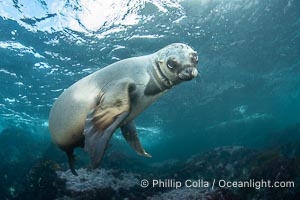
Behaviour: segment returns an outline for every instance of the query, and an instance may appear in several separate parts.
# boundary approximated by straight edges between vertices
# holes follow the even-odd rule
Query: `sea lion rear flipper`
[[[91,166],[93,169],[97,168],[101,161],[103,157],[105,151],[108,146],[109,141],[111,137],[114,132],[126,118],[129,114],[130,110],[130,92],[135,89],[135,85],[133,81],[126,79],[114,84],[106,91],[100,95],[99,103],[93,111],[88,114],[85,125],[84,132],[85,140],[84,149],[89,153],[91,161]]]
[[[78,176],[78,174],[75,169],[74,167],[75,159],[73,152],[73,148],[72,150],[66,152],[67,154],[69,167],[73,175]]]
[[[130,146],[140,155],[147,157],[153,157],[145,151],[141,143],[140,142],[139,138],[137,134],[136,127],[134,121],[132,121],[122,126],[121,127],[121,131],[124,137]]]

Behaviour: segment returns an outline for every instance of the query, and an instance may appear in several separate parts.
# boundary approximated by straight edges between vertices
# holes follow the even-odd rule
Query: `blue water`
[[[149,163],[171,159],[186,159],[192,155],[220,146],[239,145],[254,148],[263,148],[269,145],[275,132],[300,123],[300,1],[292,0],[175,0],[141,0],[107,1],[79,0],[75,1],[63,0],[1,0],[0,5],[0,132],[10,127],[15,127],[32,133],[50,143],[48,124],[48,117],[51,107],[56,99],[65,89],[78,80],[114,62],[130,57],[150,54],[173,42],[181,42],[192,46],[199,54],[198,68],[201,76],[192,81],[178,86],[171,90],[139,116],[136,120],[141,141],[146,149],[154,158]],[[131,156],[135,154],[124,141],[119,132],[114,135],[113,141],[119,145],[112,145],[114,149],[122,149]],[[296,137],[300,137],[293,135],[283,138]]]

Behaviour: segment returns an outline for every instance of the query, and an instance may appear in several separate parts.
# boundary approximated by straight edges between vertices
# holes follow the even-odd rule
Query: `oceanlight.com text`
[[[150,180],[146,179],[144,179],[140,181],[140,186],[144,188],[150,187],[155,188],[173,188],[178,189],[183,187],[190,188],[209,188],[214,189],[215,187],[224,188],[253,188],[257,189],[266,188],[291,188],[295,187],[295,185],[294,181],[279,181],[263,180],[265,179],[258,180],[252,179],[239,181],[237,180],[232,181],[232,180],[217,179],[209,180],[200,179],[196,180],[189,179],[185,180],[167,179],[154,179]]]

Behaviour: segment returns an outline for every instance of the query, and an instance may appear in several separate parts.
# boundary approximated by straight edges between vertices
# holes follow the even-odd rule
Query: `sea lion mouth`
[[[173,82],[166,77],[166,76],[162,71],[158,63],[156,63],[155,67],[156,69],[154,70],[158,73],[156,73],[159,79],[159,81],[160,79],[162,83],[163,81],[163,83],[167,88],[171,88],[173,84]]]
[[[197,69],[194,67],[188,67],[178,73],[178,78],[183,81],[189,81],[198,76],[198,74],[199,74]]]

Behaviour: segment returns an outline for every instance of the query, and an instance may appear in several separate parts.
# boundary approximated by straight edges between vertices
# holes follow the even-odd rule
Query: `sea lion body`
[[[136,101],[132,105],[131,113],[123,123],[123,124],[133,119],[142,112],[147,107],[163,94],[165,91],[152,96],[145,96],[144,93],[146,85],[149,81],[150,77],[147,67],[140,67],[145,65],[145,60],[150,59],[154,56],[152,55],[139,57],[129,58],[112,64],[80,80],[71,86],[61,94],[53,106],[51,110],[49,121],[49,125],[53,141],[62,148],[68,148],[74,146],[74,147],[82,141],[83,137],[83,131],[87,115],[96,105],[98,96],[102,88],[108,87],[112,84],[127,77],[136,82]]]
[[[151,104],[169,89],[174,86],[184,81],[190,80],[197,76],[198,72],[196,66],[198,62],[198,58],[196,52],[187,45],[179,43],[174,43],[150,55],[130,58],[119,61],[101,69],[90,75],[83,78],[68,88],[58,97],[51,110],[49,118],[49,126],[51,135],[54,142],[62,149],[67,152],[70,167],[74,175],[76,173],[73,167],[73,148],[80,146],[84,148],[90,155],[93,169],[98,166],[102,158],[109,141],[112,135],[117,128],[121,128],[123,136],[130,145],[138,154],[149,157],[151,156],[144,149],[140,143],[133,120]]]

